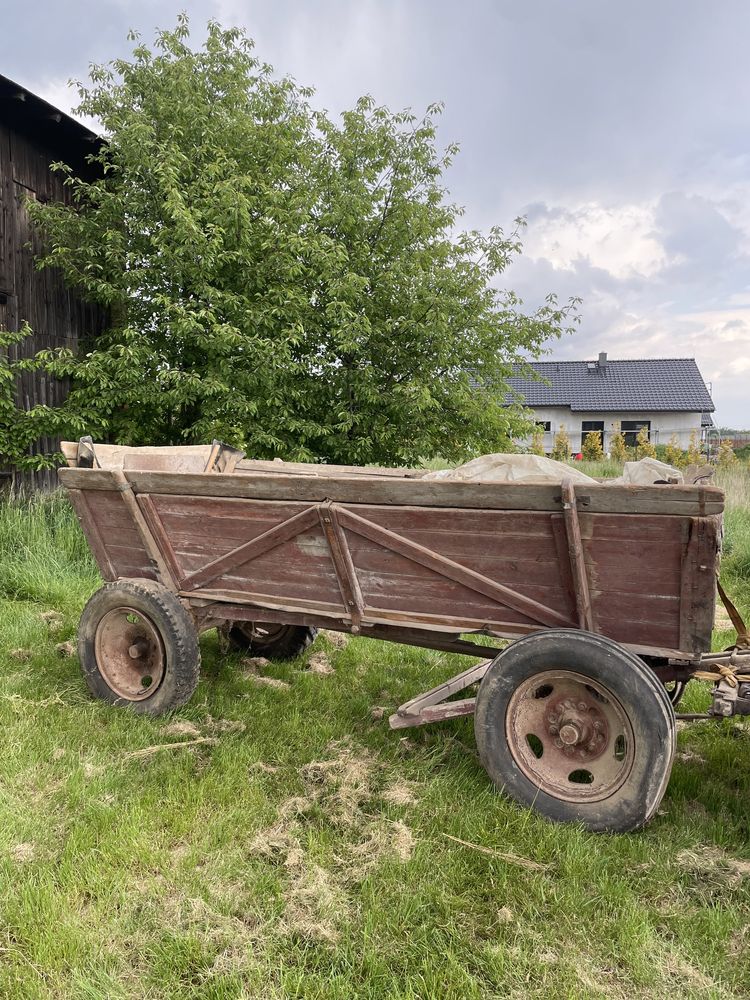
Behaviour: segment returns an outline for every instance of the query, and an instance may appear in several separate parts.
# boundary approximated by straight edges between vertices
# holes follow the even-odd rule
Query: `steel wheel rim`
[[[635,749],[633,729],[626,711],[612,692],[602,684],[575,672],[559,669],[551,669],[536,674],[524,682],[514,691],[507,708],[505,724],[508,748],[517,766],[538,789],[557,799],[575,803],[600,801],[613,795],[626,781],[633,765]]]
[[[154,624],[143,612],[131,607],[120,607],[107,612],[98,623],[95,636],[95,658],[100,673],[111,690],[121,697],[130,701],[140,701],[152,696],[161,684],[165,671],[165,653],[160,633]]]
[[[262,644],[267,644],[278,638],[288,626],[276,623],[248,622],[242,622],[237,624],[243,634],[251,643],[256,642]]]

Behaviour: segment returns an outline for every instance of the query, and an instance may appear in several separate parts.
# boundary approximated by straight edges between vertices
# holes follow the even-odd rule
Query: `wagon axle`
[[[582,701],[576,702],[569,698],[550,706],[545,717],[549,734],[554,738],[554,745],[570,756],[574,755],[581,760],[593,760],[604,752],[608,742],[609,734],[606,718],[597,708],[593,702]]]

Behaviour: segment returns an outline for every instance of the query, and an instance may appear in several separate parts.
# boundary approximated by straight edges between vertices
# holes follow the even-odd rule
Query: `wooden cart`
[[[79,634],[80,659],[90,689],[101,698],[148,714],[173,709],[189,700],[199,677],[198,633],[219,626],[235,646],[270,656],[298,654],[320,627],[474,656],[483,662],[399,708],[389,721],[395,729],[473,713],[480,757],[494,782],[518,800],[555,819],[580,821],[592,829],[628,830],[651,818],[666,788],[674,755],[674,705],[686,680],[706,665],[714,614],[723,494],[711,486],[531,485],[425,480],[421,471],[239,461],[240,455],[225,448],[120,450],[67,444],[70,467],[59,471],[106,583],[85,606]],[[469,633],[514,640],[507,648],[480,646],[465,637]],[[476,696],[453,698],[478,683]],[[737,671],[724,654],[724,674]]]

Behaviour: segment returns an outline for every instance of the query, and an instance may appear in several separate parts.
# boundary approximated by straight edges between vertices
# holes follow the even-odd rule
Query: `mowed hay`
[[[291,798],[281,805],[275,823],[258,832],[251,845],[251,850],[282,866],[288,873],[285,913],[278,932],[326,943],[334,943],[339,937],[339,928],[352,909],[353,902],[347,890],[362,879],[376,866],[387,859],[403,863],[410,859],[414,848],[414,836],[404,822],[391,820],[373,813],[375,799],[389,794],[378,790],[383,767],[378,760],[347,740],[330,743],[331,757],[311,762],[299,770],[305,793]],[[344,849],[337,857],[333,871],[327,870],[310,858],[302,845],[313,820],[324,822],[346,837]],[[407,800],[402,789],[393,799]]]

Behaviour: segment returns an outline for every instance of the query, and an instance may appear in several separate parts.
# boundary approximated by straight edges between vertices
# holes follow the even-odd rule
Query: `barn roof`
[[[715,407],[694,358],[611,360],[602,353],[596,361],[550,361],[532,362],[531,367],[546,381],[537,381],[515,376],[508,379],[511,388],[524,397],[527,405],[532,407],[563,406],[575,411],[669,411],[712,412]]]
[[[84,172],[89,168],[85,158],[96,149],[97,144],[104,140],[84,125],[19,84],[0,74],[0,123],[31,138],[49,150],[53,157],[64,161],[79,172]]]

